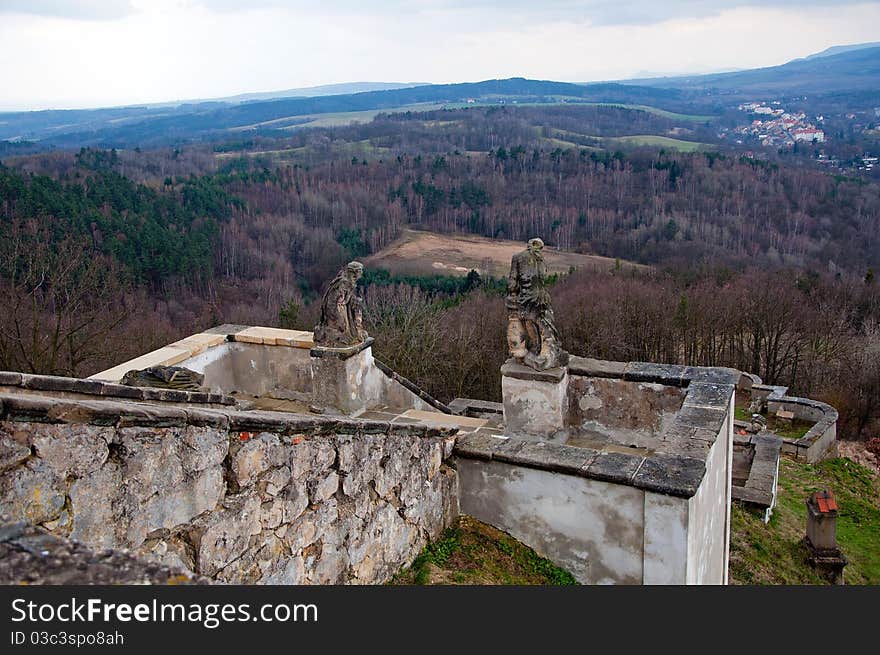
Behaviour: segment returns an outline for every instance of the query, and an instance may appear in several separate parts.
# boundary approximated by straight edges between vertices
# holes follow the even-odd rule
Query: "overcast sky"
[[[445,83],[517,76],[577,82],[627,78],[649,74],[704,72],[774,65],[836,45],[880,40],[880,2],[757,0],[616,0],[249,0],[0,0],[0,110],[89,107],[214,97],[352,81],[426,82]]]

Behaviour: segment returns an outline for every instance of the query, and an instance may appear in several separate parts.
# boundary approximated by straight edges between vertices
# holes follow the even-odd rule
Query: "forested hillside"
[[[880,411],[880,302],[874,272],[880,264],[880,186],[872,182],[706,148],[692,153],[626,145],[623,136],[667,130],[699,140],[700,118],[619,107],[491,108],[384,115],[365,125],[304,131],[279,139],[255,138],[162,150],[56,152],[7,159],[0,171],[0,360],[0,369],[86,375],[222,321],[311,329],[321,288],[346,261],[382,250],[407,227],[524,241],[537,234],[551,247],[649,264],[650,270],[575,271],[559,280],[552,293],[564,341],[573,353],[607,358],[737,366],[802,393],[826,398],[842,410],[841,431],[852,436],[869,434]],[[436,278],[396,280],[377,271],[367,277],[367,317],[379,356],[438,397],[497,397],[498,369],[505,356],[503,286],[472,277],[463,283]]]

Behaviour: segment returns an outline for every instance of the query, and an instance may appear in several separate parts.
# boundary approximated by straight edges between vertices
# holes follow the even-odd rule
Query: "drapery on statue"
[[[347,347],[363,343],[368,336],[362,325],[362,316],[361,299],[357,291],[357,282],[363,273],[363,264],[354,260],[340,270],[330,283],[322,299],[320,322],[314,329],[314,341],[317,346],[332,347]]]
[[[508,293],[506,303],[508,314],[507,340],[511,357],[519,363],[537,370],[544,370],[566,365],[569,355],[561,348],[559,336],[555,325],[550,295],[545,286],[547,273],[543,255],[543,241],[537,237],[529,240],[527,249],[513,256],[507,284]]]

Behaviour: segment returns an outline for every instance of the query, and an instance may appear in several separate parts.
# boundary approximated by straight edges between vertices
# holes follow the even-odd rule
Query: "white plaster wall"
[[[572,573],[579,582],[587,584],[640,584],[643,579],[643,525],[645,514],[645,493],[633,487],[497,462],[458,458],[455,463],[459,474],[461,512],[505,531]]]
[[[707,457],[706,473],[696,493],[688,502],[687,569],[686,584],[727,584],[727,566],[729,543],[732,463],[732,433],[730,417],[733,410],[731,406],[729,415]]]
[[[310,390],[310,358],[308,349],[237,342],[225,342],[179,363],[178,366],[185,367],[205,375],[205,386],[212,391],[227,393],[237,391],[261,396],[277,388],[306,393]]]
[[[644,546],[643,583],[657,585],[679,585],[686,584],[689,552],[688,525],[688,500],[651,492],[645,492],[644,513]]]

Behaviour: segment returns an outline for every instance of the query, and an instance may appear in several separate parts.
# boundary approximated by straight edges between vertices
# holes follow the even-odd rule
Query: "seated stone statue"
[[[362,325],[362,301],[357,290],[357,282],[363,273],[363,264],[354,260],[340,270],[330,283],[322,298],[321,313],[319,324],[314,328],[314,339],[316,346],[333,347],[346,347],[359,344],[366,340],[368,336]]]
[[[547,271],[543,255],[543,241],[537,237],[529,240],[527,249],[513,256],[507,284],[508,292],[506,304],[508,312],[508,324],[507,337],[510,355],[519,363],[540,371],[568,364],[568,353],[561,348],[559,336],[555,324],[550,295],[546,288]]]

